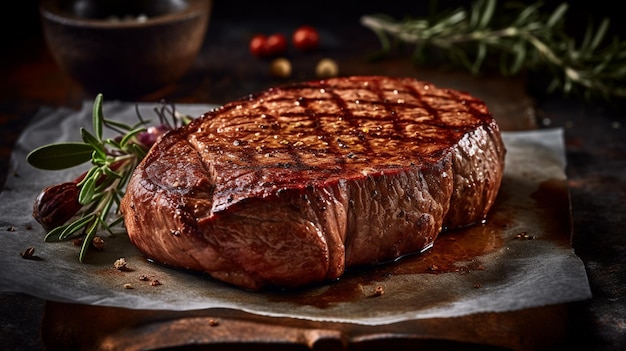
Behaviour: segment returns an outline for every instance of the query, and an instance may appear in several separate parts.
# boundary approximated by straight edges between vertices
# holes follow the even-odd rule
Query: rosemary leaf
[[[596,30],[596,33],[593,40],[589,46],[587,48],[583,46],[582,45],[581,50],[585,50],[591,52],[592,52],[598,48],[603,40],[608,30],[610,21],[608,19],[604,19]],[[590,35],[594,31],[590,30],[589,30]],[[591,28],[593,27],[588,27]]]
[[[89,223],[93,221],[96,216],[93,214],[89,214],[73,222],[66,226],[64,230],[60,233],[58,237],[60,240],[64,240],[70,237],[73,237],[75,233],[79,232],[81,230]]]
[[[104,117],[103,112],[102,106],[103,100],[103,94],[97,94],[93,106],[92,119],[92,123],[94,130],[95,135],[99,141],[102,139],[102,133]]]
[[[116,178],[120,178],[124,177],[120,173],[113,171],[110,167],[106,166],[102,168],[103,172],[106,177]]]
[[[564,18],[565,15],[568,9],[568,5],[565,3],[561,4],[557,7],[557,8],[551,15],[546,22],[546,27],[549,28],[554,28],[558,27]]]
[[[91,167],[87,172],[80,182],[77,185],[80,187],[82,187],[87,180],[95,176],[96,172],[98,172],[98,168],[96,167]]]
[[[477,18],[478,24],[478,28],[482,29],[487,28],[494,14],[496,6],[496,2],[494,1],[489,1],[484,4],[485,5],[483,10],[482,8],[482,14],[483,15],[477,14],[478,20]],[[481,9],[478,9],[479,12]]]
[[[60,238],[60,234],[64,232],[64,230],[70,225],[62,225],[64,226],[59,226],[49,231],[44,237],[44,241],[47,242],[58,242],[64,240]]]
[[[587,26],[583,39],[579,42],[565,31],[565,16],[569,7],[567,3],[562,3],[551,12],[544,11],[543,2],[539,1],[528,6],[509,1],[500,6],[497,0],[474,0],[468,9],[460,7],[452,11],[431,14],[428,18],[407,17],[401,20],[396,20],[386,15],[366,15],[361,18],[361,24],[371,29],[381,41],[382,51],[375,57],[382,58],[400,43],[415,45],[411,58],[417,64],[442,64],[441,60],[429,61],[432,57],[446,57],[449,63],[457,65],[476,75],[498,68],[503,75],[510,76],[525,72],[535,73],[540,76],[550,75],[546,90],[550,93],[560,92],[565,95],[580,95],[586,98],[626,98],[626,87],[623,83],[626,79],[626,42],[618,38],[607,38],[610,21],[604,18],[597,26],[590,22]]]
[[[123,216],[119,216],[116,218],[108,225],[107,226],[108,231],[112,234],[114,234],[110,228],[111,227],[115,226],[123,222],[124,219]]]
[[[79,260],[81,263],[84,262],[86,256],[89,248],[93,240],[96,235],[100,222],[99,218],[95,216],[95,218],[88,228],[84,239],[81,248],[79,255]]]
[[[139,128],[141,126],[145,125],[149,123],[149,121],[142,120],[136,124],[134,125],[129,125],[125,123],[109,119],[103,119],[104,125],[119,132],[120,133],[124,133],[131,130]]]
[[[123,223],[123,217],[119,212],[120,201],[126,186],[136,166],[145,156],[152,143],[159,138],[162,133],[177,127],[179,123],[187,125],[193,118],[176,113],[174,107],[155,109],[161,124],[152,128],[145,128],[147,121],[141,117],[137,105],[136,109],[139,123],[131,125],[104,118],[102,94],[97,94],[92,111],[93,134],[85,128],[79,128],[83,142],[49,144],[32,150],[27,156],[27,160],[32,166],[47,170],[58,170],[72,167],[90,161],[92,165],[88,171],[74,181],[79,189],[78,193],[74,192],[63,193],[48,206],[57,210],[64,204],[77,202],[81,205],[79,209],[74,206],[67,206],[66,218],[72,218],[63,223],[59,223],[44,236],[45,242],[53,242],[82,237],[83,241],[79,255],[79,261],[84,263],[90,247],[99,230],[104,230],[113,235],[112,227]],[[119,133],[115,138],[102,139],[104,127]],[[38,221],[46,215],[38,213]],[[41,196],[36,201],[43,201]]]
[[[147,152],[143,149],[142,148],[135,144],[130,144],[130,149],[141,159],[143,159],[143,156],[144,158]]]
[[[93,146],[87,143],[75,142],[58,143],[41,146],[31,151],[27,156],[27,162],[37,168],[47,170],[59,170],[74,167],[89,161],[94,150]]]
[[[86,177],[84,182],[82,185],[79,195],[79,203],[83,205],[87,204],[91,202],[94,196],[96,183],[97,178],[92,176],[93,177]]]
[[[106,158],[106,151],[103,145],[102,144],[101,140],[89,132],[84,128],[80,128],[81,136],[84,142],[89,144],[93,147],[94,151],[98,156],[98,157],[102,159]]]
[[[133,140],[139,133],[146,131],[146,129],[144,128],[139,128],[131,130],[125,135],[124,136],[119,143],[119,147],[123,149],[127,146],[129,142]]]

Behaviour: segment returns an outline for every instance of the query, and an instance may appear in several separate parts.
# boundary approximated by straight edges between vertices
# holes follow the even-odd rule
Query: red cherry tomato
[[[288,44],[286,37],[283,34],[277,33],[270,35],[267,39],[265,43],[265,51],[267,56],[275,57],[283,54],[286,52]]]
[[[249,49],[252,54],[257,57],[263,57],[267,55],[266,51],[266,47],[267,37],[262,34],[258,34],[253,36],[249,44]]]
[[[316,29],[311,26],[303,25],[296,29],[293,34],[292,39],[293,44],[298,50],[305,51],[309,51],[313,50],[317,48],[319,44],[319,35]]]

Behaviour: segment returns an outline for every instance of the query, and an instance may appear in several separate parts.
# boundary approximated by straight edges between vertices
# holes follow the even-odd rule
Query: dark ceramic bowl
[[[178,81],[193,65],[201,48],[208,25],[212,4],[212,0],[41,0],[39,9],[46,41],[54,59],[65,72],[91,93],[102,93],[110,98],[131,97],[154,92]]]

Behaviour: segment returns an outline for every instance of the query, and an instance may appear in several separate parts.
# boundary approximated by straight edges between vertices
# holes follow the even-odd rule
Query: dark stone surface
[[[626,213],[626,120],[623,112],[598,107],[582,106],[578,102],[552,100],[541,103],[541,115],[544,125],[564,127],[565,131],[567,156],[567,174],[570,191],[573,223],[573,247],[585,264],[593,296],[592,300],[585,303],[580,316],[583,321],[580,332],[589,349],[604,350],[620,350],[626,348],[626,237],[625,233]]]
[[[573,246],[585,264],[593,294],[592,300],[577,304],[574,315],[576,330],[572,331],[573,345],[588,350],[607,351],[626,349],[626,115],[623,108],[610,109],[607,105],[591,106],[579,101],[548,97],[537,97],[537,112],[539,125],[545,127],[563,127],[565,131],[568,164],[567,171],[573,218]],[[304,3],[283,1],[269,2],[254,2],[251,9],[248,2],[217,0],[203,52],[193,71],[177,85],[161,94],[143,97],[143,101],[152,101],[161,96],[180,102],[220,103],[283,82],[268,76],[266,69],[267,62],[250,59],[245,46],[248,36],[256,31],[288,30],[305,21],[320,26],[323,38],[328,39],[328,47],[311,57],[293,53],[294,80],[312,78],[311,67],[321,55],[330,55],[346,63],[346,71],[361,72],[373,67],[363,59],[364,55],[377,48],[378,42],[369,30],[354,25],[360,14],[378,12],[380,8],[369,0],[357,8],[338,8],[335,2],[325,1]],[[3,37],[6,49],[0,59],[0,75],[8,80],[0,89],[0,184],[4,184],[6,170],[10,171],[8,158],[15,141],[39,106],[65,106],[78,108],[83,100],[93,99],[55,67],[45,49],[40,35],[35,0],[16,2],[15,14],[21,19],[16,27],[8,27],[8,11],[2,12]],[[21,294],[1,293],[0,298],[0,349],[10,351],[42,349],[38,331],[45,301]],[[618,2],[594,2],[593,11],[587,11],[587,4],[571,4],[576,11],[568,21],[573,27],[593,13],[604,16],[613,14]],[[389,1],[381,11],[398,15],[403,15],[413,2]],[[386,72],[405,73],[407,67],[387,64]],[[548,1],[552,5],[560,2]]]

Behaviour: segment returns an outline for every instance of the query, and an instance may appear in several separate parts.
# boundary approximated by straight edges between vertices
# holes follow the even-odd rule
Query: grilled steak
[[[463,92],[441,88],[415,79],[372,76],[336,78],[277,87],[224,105],[163,136],[134,171],[121,205],[130,240],[148,257],[163,264],[207,273],[216,279],[255,291],[268,287],[293,288],[339,278],[349,266],[376,264],[430,248],[441,230],[470,225],[485,219],[497,195],[503,172],[505,151],[496,122],[482,101]]]

